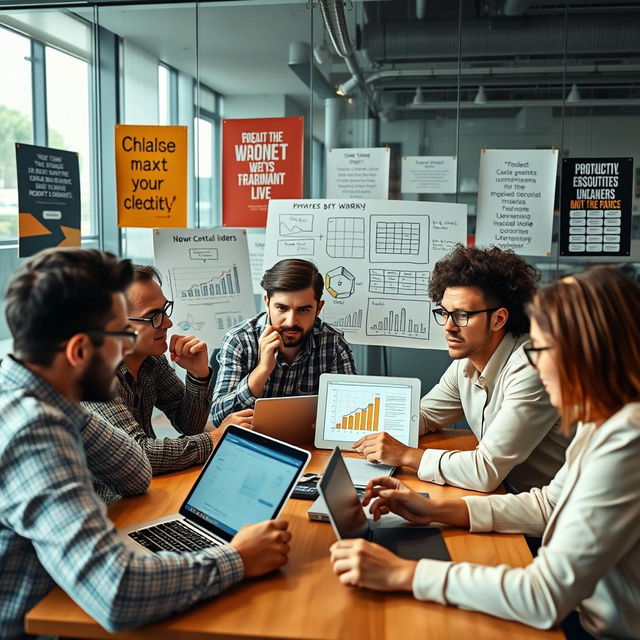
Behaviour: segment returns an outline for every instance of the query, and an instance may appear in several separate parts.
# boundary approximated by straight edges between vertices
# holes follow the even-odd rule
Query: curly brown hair
[[[482,292],[487,306],[496,306],[505,307],[509,313],[505,329],[517,336],[529,332],[529,320],[525,311],[525,306],[532,298],[536,289],[536,283],[540,278],[536,269],[511,250],[503,250],[497,247],[482,249],[475,247],[468,247],[458,244],[449,254],[436,263],[429,284],[429,296],[437,304],[441,303],[445,290],[450,287],[478,287]]]

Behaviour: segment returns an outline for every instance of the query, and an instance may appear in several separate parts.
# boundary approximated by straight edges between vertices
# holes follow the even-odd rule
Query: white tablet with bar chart
[[[353,442],[368,434],[385,431],[401,442],[412,447],[417,447],[419,434],[419,409],[421,393],[420,379],[412,378],[339,374],[321,374],[319,387],[315,439],[315,447],[320,448],[350,450]]]

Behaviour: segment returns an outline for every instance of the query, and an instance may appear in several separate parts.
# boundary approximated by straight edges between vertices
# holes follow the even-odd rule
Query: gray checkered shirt
[[[117,371],[117,394],[114,400],[106,403],[82,403],[93,415],[92,422],[106,422],[126,432],[140,444],[148,456],[154,475],[178,470],[204,463],[212,450],[212,443],[209,434],[203,432],[207,422],[211,405],[212,384],[211,379],[204,382],[196,380],[187,373],[186,384],[179,379],[164,355],[146,357],[139,370],[136,380],[123,363]],[[175,429],[185,435],[181,437],[157,439],[151,423],[154,406],[164,412]]]
[[[320,375],[324,373],[356,374],[352,353],[341,332],[316,317],[312,332],[291,365],[285,362],[278,352],[276,356],[276,367],[267,380],[262,397],[278,397],[317,394]],[[214,423],[218,424],[230,413],[254,406],[256,399],[248,387],[248,377],[258,363],[259,357],[258,340],[265,327],[267,313],[262,313],[230,329],[225,337],[218,354],[220,369],[217,377],[213,396],[212,417]]]
[[[136,554],[125,547],[107,516],[105,506],[94,492],[80,433],[89,416],[80,406],[69,401],[41,379],[9,356],[0,365],[0,580],[0,636],[3,640],[27,637],[23,629],[25,614],[57,583],[90,615],[110,632],[147,623],[187,608],[199,600],[217,594],[243,578],[242,559],[230,545],[192,553]]]

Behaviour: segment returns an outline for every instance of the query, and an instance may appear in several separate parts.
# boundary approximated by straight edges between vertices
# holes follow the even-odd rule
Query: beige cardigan
[[[413,591],[416,598],[435,601],[480,611],[540,628],[552,627],[577,607],[583,625],[588,632],[599,638],[640,638],[640,401],[626,406],[598,428],[591,424],[580,425],[575,438],[567,451],[566,463],[547,487],[516,495],[474,496],[465,498],[469,511],[472,531],[520,532],[543,537],[543,545],[534,561],[526,568],[490,567],[472,564],[421,560],[415,573]]]

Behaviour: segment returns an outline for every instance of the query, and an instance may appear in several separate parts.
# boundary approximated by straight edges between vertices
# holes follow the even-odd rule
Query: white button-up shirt
[[[439,382],[421,401],[421,433],[451,425],[464,418],[479,441],[478,447],[472,451],[447,451],[427,449],[421,459],[418,476],[423,480],[487,492],[495,490],[504,480],[513,491],[524,491],[547,484],[562,466],[568,441],[558,430],[559,419],[540,381],[537,371],[530,366],[522,347],[528,343],[528,336],[515,337],[511,334],[506,334],[483,370],[479,372],[468,359],[455,360],[443,375]]]
[[[525,568],[495,567],[421,559],[414,576],[413,589],[415,597],[482,611],[502,618],[520,621],[537,628],[547,628],[559,622],[577,606],[583,627],[597,638],[640,638],[640,422],[640,401],[629,404],[596,429],[594,424],[580,425],[566,455],[566,463],[547,487],[516,495],[466,496],[472,532],[495,531],[509,533],[544,534],[542,546],[533,562]]]

